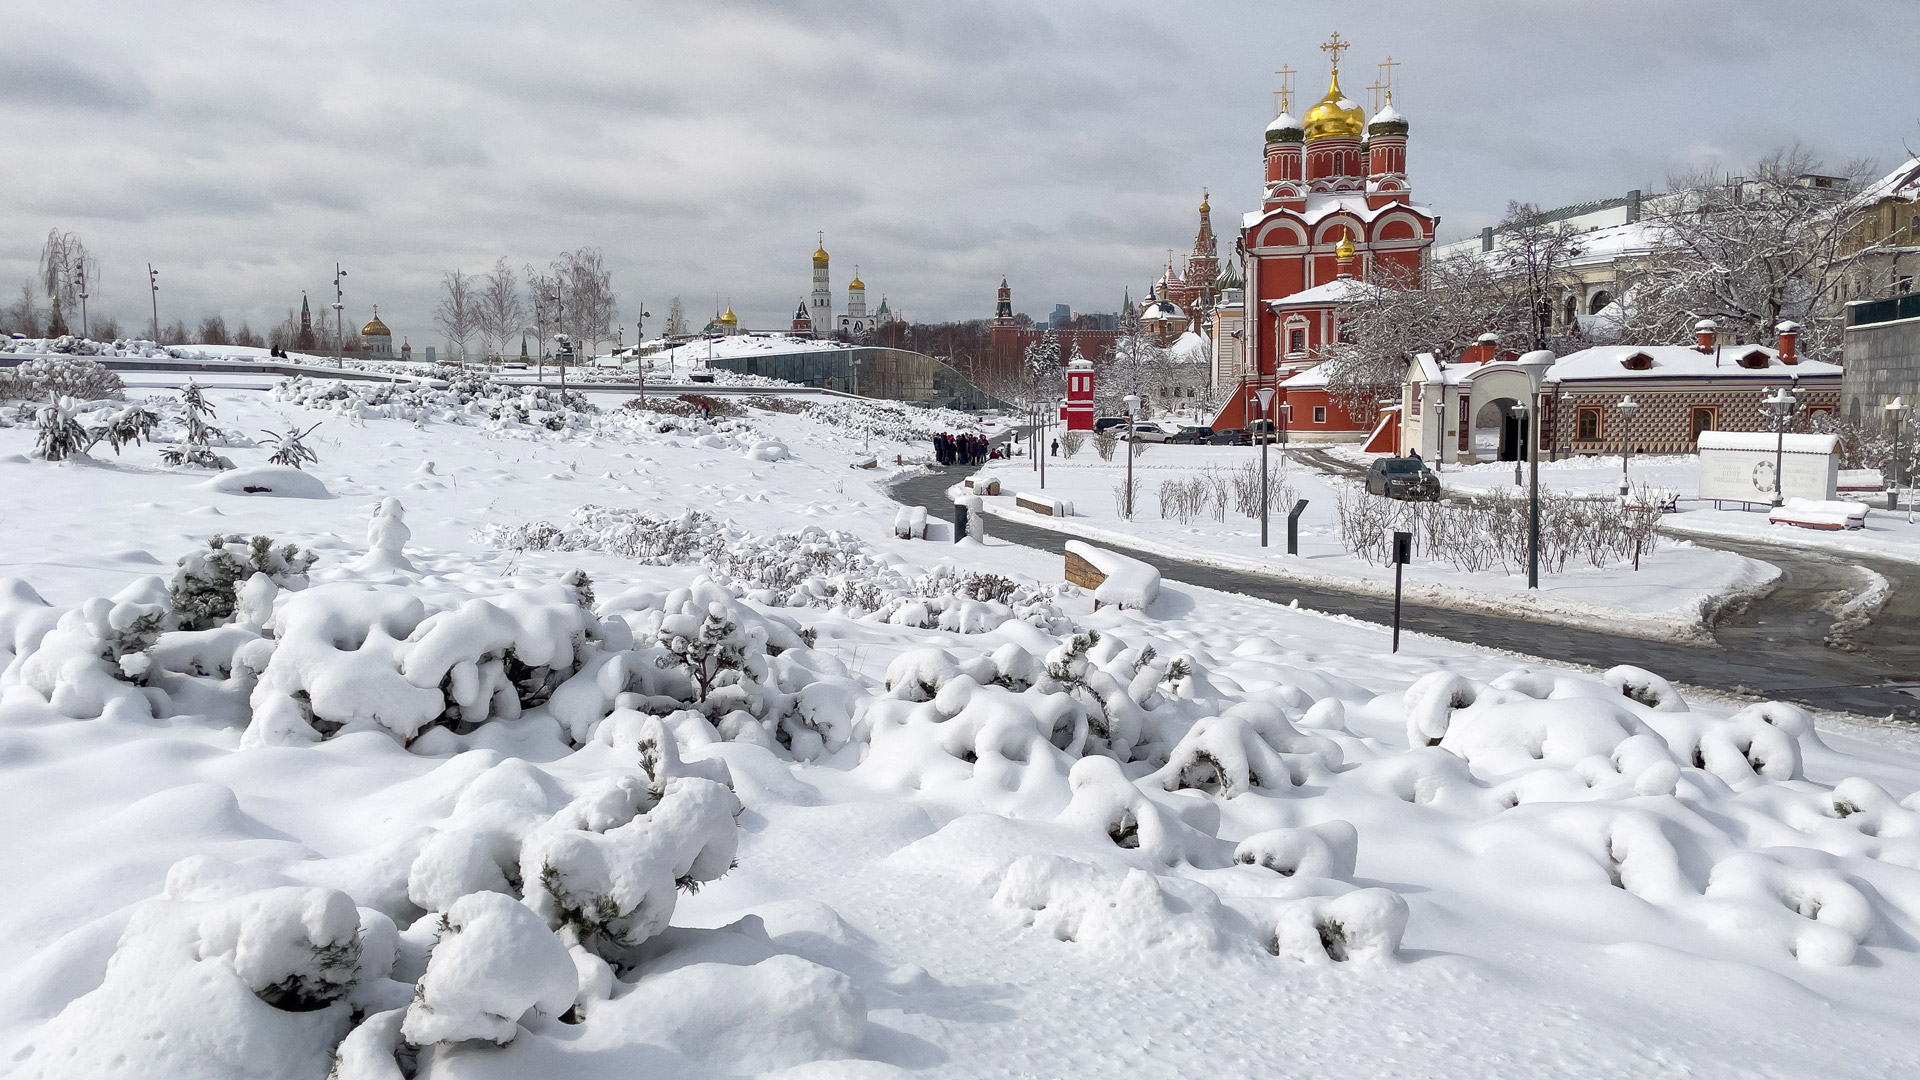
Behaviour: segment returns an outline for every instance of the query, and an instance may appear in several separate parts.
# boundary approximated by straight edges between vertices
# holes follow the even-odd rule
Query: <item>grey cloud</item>
[[[0,64],[0,106],[14,105],[38,109],[46,108],[125,113],[138,111],[149,104],[152,95],[133,72],[122,70],[104,72],[89,70],[62,56],[19,49],[16,44]]]

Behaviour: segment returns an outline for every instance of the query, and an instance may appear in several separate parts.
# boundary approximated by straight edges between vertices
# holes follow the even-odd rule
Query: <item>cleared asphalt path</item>
[[[1693,645],[1656,641],[1509,616],[1463,612],[1407,601],[1402,608],[1402,629],[1548,660],[1603,668],[1631,663],[1680,682],[1789,700],[1811,707],[1920,722],[1920,700],[1902,689],[1920,683],[1920,652],[1905,614],[1920,603],[1920,589],[1898,589],[1882,616],[1889,626],[1855,631],[1852,651],[1827,645],[1835,616],[1808,606],[1818,598],[1785,588],[1742,612],[1730,613],[1715,629],[1716,644]],[[1166,580],[1329,612],[1383,624],[1391,623],[1392,600],[1203,565],[1103,542],[1101,546],[1115,549],[1155,566]],[[897,502],[926,507],[935,519],[951,521],[953,506],[946,490],[973,470],[953,467],[905,478],[890,489]],[[1038,550],[1060,553],[1072,536],[995,517],[986,524],[989,535]],[[1778,563],[1773,552],[1742,551]]]

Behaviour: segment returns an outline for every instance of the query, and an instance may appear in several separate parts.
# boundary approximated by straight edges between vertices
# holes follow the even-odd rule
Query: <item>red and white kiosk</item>
[[[1067,367],[1067,382],[1066,401],[1060,413],[1066,431],[1093,431],[1095,417],[1094,388],[1095,376],[1093,363],[1083,358],[1072,361]]]

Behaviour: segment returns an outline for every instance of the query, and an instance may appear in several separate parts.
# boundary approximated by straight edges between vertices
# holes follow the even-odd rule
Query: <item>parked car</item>
[[[1163,443],[1169,441],[1175,432],[1161,424],[1150,421],[1138,421],[1129,429],[1121,432],[1121,438],[1126,439],[1130,435],[1134,440],[1145,443]]]
[[[1366,474],[1365,485],[1368,493],[1406,501],[1438,501],[1441,488],[1439,479],[1419,457],[1403,458],[1381,458],[1373,461]]]
[[[1261,442],[1272,444],[1280,441],[1277,433],[1278,429],[1275,421],[1271,419],[1257,419],[1250,422],[1247,429],[1248,440],[1247,444],[1252,445]]]
[[[1209,442],[1214,433],[1212,427],[1204,426],[1185,425],[1179,428],[1167,441],[1171,443],[1182,444],[1204,444]]]
[[[1128,422],[1126,417],[1110,417],[1097,417],[1094,428],[1095,432],[1103,431],[1115,427],[1124,428]]]
[[[1207,443],[1213,445],[1234,445],[1243,446],[1252,445],[1251,435],[1245,429],[1223,429],[1214,432],[1206,439]]]

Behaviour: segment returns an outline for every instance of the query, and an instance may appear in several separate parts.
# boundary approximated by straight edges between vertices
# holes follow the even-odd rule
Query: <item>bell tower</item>
[[[812,290],[807,308],[813,336],[822,337],[830,334],[834,325],[829,268],[829,256],[824,247],[824,234],[820,232],[818,246],[812,257]]]

